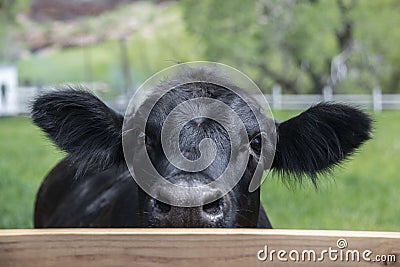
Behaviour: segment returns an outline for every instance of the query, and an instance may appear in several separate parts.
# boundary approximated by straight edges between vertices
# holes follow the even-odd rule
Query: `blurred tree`
[[[30,0],[0,0],[0,62],[6,62],[10,61],[13,48],[12,41],[13,43],[12,29],[15,25],[16,17],[18,13],[22,10],[27,10],[30,4]]]
[[[370,92],[371,88],[379,86],[385,91],[400,91],[400,64],[399,66],[400,52],[398,45],[400,41],[400,15],[400,2],[396,0],[368,1],[346,0],[307,0],[302,1],[290,0],[232,0],[228,1],[210,0],[199,1],[185,0],[183,3],[184,17],[188,30],[196,35],[207,46],[206,53],[207,59],[231,64],[245,71],[263,88],[268,88],[277,83],[287,92],[296,93],[304,92],[319,93],[323,87],[330,86],[337,92],[347,91]]]

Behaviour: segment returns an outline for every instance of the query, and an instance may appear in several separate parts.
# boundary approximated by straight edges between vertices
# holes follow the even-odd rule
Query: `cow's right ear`
[[[367,114],[357,108],[337,103],[321,103],[312,107],[295,117],[281,123],[277,123],[278,137],[277,146],[272,168],[282,174],[296,178],[300,180],[304,177],[310,177],[313,183],[316,183],[318,173],[330,172],[334,166],[338,165],[346,158],[354,153],[358,147],[371,138],[372,120]]]
[[[33,101],[31,113],[33,122],[42,129],[53,142],[60,148],[68,153],[71,161],[77,168],[76,176],[79,177],[89,170],[96,171],[101,171],[120,163],[124,160],[122,148],[122,133],[123,116],[112,110],[93,94],[84,90],[76,90],[70,89],[51,92],[40,96]]]

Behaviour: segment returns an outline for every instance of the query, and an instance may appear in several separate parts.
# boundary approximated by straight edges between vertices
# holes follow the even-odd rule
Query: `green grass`
[[[296,188],[286,186],[276,177],[269,175],[262,187],[262,199],[274,227],[279,228],[318,229],[373,230],[399,231],[400,221],[400,183],[398,179],[398,157],[400,153],[400,112],[391,112],[387,111],[375,116],[375,127],[374,138],[361,148],[360,152],[335,171],[333,177],[321,177],[320,186],[317,192],[310,184],[306,183]],[[44,176],[63,156],[50,142],[46,140],[42,133],[25,118],[7,118],[0,121],[0,228],[27,228],[32,227],[32,216],[35,197],[36,192]],[[276,119],[283,120],[293,115],[293,112],[274,112]]]
[[[42,179],[51,168],[62,156],[51,143],[47,141],[39,130],[31,124],[29,120],[25,118],[0,118],[0,221],[0,228],[30,228],[34,224],[32,219],[35,195]]]

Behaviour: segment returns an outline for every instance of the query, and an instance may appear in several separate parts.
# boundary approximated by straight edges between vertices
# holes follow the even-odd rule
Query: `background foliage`
[[[228,1],[210,0],[198,1],[194,0],[168,1],[158,4],[148,1],[125,5],[94,17],[88,17],[66,22],[43,21],[39,23],[29,19],[29,0],[0,0],[1,23],[0,30],[1,62],[17,63],[20,71],[20,80],[46,84],[73,80],[106,82],[115,90],[122,90],[121,53],[117,40],[110,37],[124,25],[134,22],[136,29],[123,35],[127,42],[128,58],[131,66],[129,70],[132,81],[131,88],[140,83],[155,72],[175,63],[191,60],[211,60],[229,64],[243,71],[256,81],[267,93],[273,85],[278,84],[288,93],[319,93],[324,86],[331,86],[337,93],[369,93],[373,87],[381,87],[384,93],[400,92],[400,50],[397,46],[400,42],[400,2],[396,0],[364,1],[358,0],[232,0]],[[100,37],[99,41],[92,44],[71,47],[67,42],[80,37]],[[31,34],[37,39],[49,39],[52,43],[46,47],[35,47]]]
[[[398,92],[400,88],[399,77],[399,63],[400,52],[398,45],[400,38],[400,29],[394,25],[400,25],[400,2],[395,0],[374,1],[318,0],[301,1],[287,0],[220,1],[216,0],[196,1],[188,0],[183,2],[184,18],[190,32],[201,38],[208,45],[204,55],[210,60],[224,62],[250,72],[262,88],[269,88],[274,84],[279,84],[288,92],[294,93],[303,92],[320,92],[323,87],[328,85],[338,92],[368,92],[377,85],[387,92]]]

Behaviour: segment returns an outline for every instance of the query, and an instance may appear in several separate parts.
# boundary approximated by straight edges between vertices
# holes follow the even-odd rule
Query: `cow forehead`
[[[143,106],[153,104],[151,111],[146,121],[148,129],[157,131],[157,128],[162,128],[164,122],[168,116],[172,116],[171,120],[175,121],[176,126],[183,122],[187,122],[191,119],[200,117],[213,118],[217,121],[222,124],[234,125],[238,123],[235,117],[238,117],[245,126],[249,134],[260,130],[260,123],[255,115],[263,118],[267,117],[261,112],[259,107],[254,100],[249,97],[245,99],[229,89],[214,84],[196,83],[192,83],[176,87],[166,92],[160,97],[159,93],[153,96],[149,96],[148,100],[144,101]],[[159,98],[155,101],[153,98]]]

